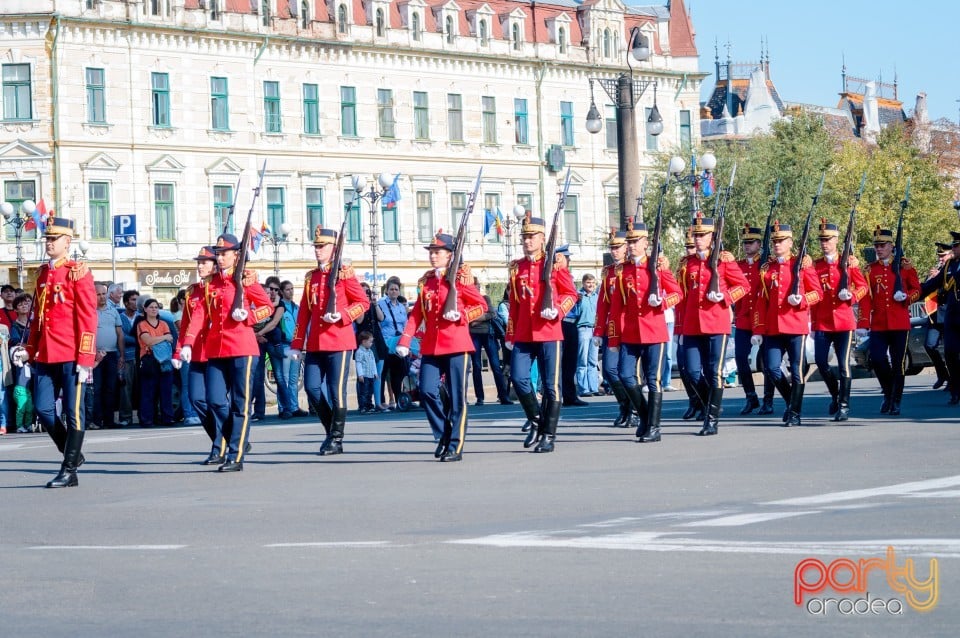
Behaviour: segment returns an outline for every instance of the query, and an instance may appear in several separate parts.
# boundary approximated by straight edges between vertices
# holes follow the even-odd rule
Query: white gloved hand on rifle
[[[751,336],[751,344],[756,346],[760,346],[762,344],[763,340],[763,336],[761,335],[756,334]]]
[[[850,301],[853,297],[852,293],[845,287],[838,292],[837,296],[839,300],[844,301]]]
[[[795,307],[800,305],[802,300],[802,296],[798,294],[790,295],[787,297],[787,301],[790,305]]]
[[[332,324],[338,323],[341,319],[341,314],[337,312],[332,313],[325,313],[322,318],[323,321],[327,323]]]
[[[238,308],[231,311],[231,316],[233,320],[241,323],[247,320],[248,314],[247,310],[243,308]]]
[[[192,347],[188,345],[184,345],[181,349],[180,354],[180,360],[184,363],[190,363],[192,358]]]
[[[410,351],[409,352],[409,347],[405,346],[397,345],[395,351],[396,355],[401,358],[405,358],[409,355]]]
[[[541,317],[547,320],[555,320],[559,314],[557,309],[551,307],[541,311]]]
[[[659,307],[662,303],[662,298],[655,293],[651,293],[648,298],[648,304],[652,307]]]
[[[907,300],[907,294],[902,291],[896,291],[893,296],[893,300],[897,302],[902,302],[906,300]]]
[[[719,292],[708,292],[706,296],[707,299],[712,302],[719,303],[724,300],[724,295]]]
[[[91,378],[93,369],[91,366],[86,366],[78,365],[77,370],[78,382],[81,384],[85,384]]]
[[[461,313],[456,310],[452,310],[444,313],[443,316],[444,319],[451,322],[459,322],[461,318]]]
[[[23,367],[29,359],[29,354],[25,348],[21,346],[16,346],[10,353],[12,363],[18,367]]]

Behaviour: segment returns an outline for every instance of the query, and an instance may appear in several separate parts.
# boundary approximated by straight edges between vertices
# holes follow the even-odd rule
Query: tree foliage
[[[910,204],[904,222],[904,253],[923,269],[934,262],[933,241],[948,241],[947,231],[955,221],[948,191],[933,159],[922,154],[911,142],[902,127],[890,126],[882,131],[875,146],[852,140],[839,146],[831,138],[819,115],[802,112],[774,123],[770,132],[745,140],[710,143],[696,154],[711,150],[719,160],[715,173],[716,194],[700,201],[704,216],[712,216],[718,199],[727,187],[734,162],[738,168],[727,206],[724,246],[736,254],[739,250],[739,234],[745,223],[762,228],[767,218],[776,180],[781,179],[780,197],[773,219],[793,226],[797,244],[822,175],[826,174],[825,186],[812,220],[808,249],[814,256],[819,252],[816,241],[817,227],[823,217],[839,226],[843,234],[863,172],[867,172],[866,188],[857,210],[856,248],[872,247],[872,235],[876,225],[895,230],[907,177],[911,178]],[[664,200],[665,250],[674,261],[682,252],[683,237],[691,215],[691,189],[688,183],[668,185]],[[646,221],[652,225],[671,152],[658,157],[657,170],[647,190]],[[686,155],[687,175],[691,157]]]

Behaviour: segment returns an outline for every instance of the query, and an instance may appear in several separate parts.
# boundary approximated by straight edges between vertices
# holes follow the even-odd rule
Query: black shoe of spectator
[[[293,417],[297,417],[297,418],[309,416],[309,412],[306,411],[301,409],[296,409],[292,414]]]
[[[293,416],[292,412],[287,411],[283,411],[279,413],[279,418],[282,420],[287,420],[291,419]]]
[[[498,400],[501,405],[515,405],[515,403],[508,398],[502,398]]]

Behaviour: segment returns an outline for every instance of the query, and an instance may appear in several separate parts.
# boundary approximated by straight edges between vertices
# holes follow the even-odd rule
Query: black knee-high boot
[[[644,443],[655,442],[659,442],[661,439],[660,425],[662,404],[662,392],[650,392],[648,399],[648,407],[645,428],[643,434],[637,433],[639,441]]]
[[[57,488],[78,486],[77,472],[84,434],[82,430],[71,429],[67,431],[65,435],[64,456],[60,471],[57,476],[46,484],[46,488]]]
[[[837,412],[834,416],[833,420],[837,422],[846,421],[849,419],[849,400],[850,396],[852,379],[848,376],[839,376],[838,408]]]

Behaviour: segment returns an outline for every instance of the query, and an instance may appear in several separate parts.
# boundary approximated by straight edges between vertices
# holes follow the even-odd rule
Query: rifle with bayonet
[[[339,276],[342,263],[346,226],[349,212],[359,195],[355,189],[354,194],[350,201],[346,204],[343,218],[331,260],[330,265],[330,272],[326,282],[327,290],[325,313],[333,315],[337,313],[337,300],[336,285],[339,280]]]
[[[793,278],[790,293],[792,295],[799,295],[800,275],[802,267],[802,263],[807,251],[807,243],[811,222],[824,186],[825,181],[826,171],[824,171],[816,193],[813,197],[812,204],[805,222],[804,228],[801,237],[798,253],[792,269]]]
[[[467,237],[468,219],[475,206],[478,195],[482,177],[483,168],[481,166],[477,176],[474,189],[470,195],[464,212],[461,217],[454,243],[454,249],[445,276],[448,286],[447,294],[443,308],[443,314],[457,311],[458,299],[456,285],[458,273],[463,260],[463,252]]]
[[[900,203],[900,211],[895,238],[895,245],[891,269],[894,275],[894,292],[903,292],[903,286],[901,274],[901,264],[903,257],[903,239],[902,235],[905,212],[909,205],[910,191],[910,179],[908,176],[907,180],[904,199]]]
[[[233,200],[228,210],[224,223],[222,234],[226,234],[229,230],[234,214],[235,209],[240,188],[241,176],[238,176],[238,180],[233,195]]]
[[[541,311],[554,308],[552,280],[552,275],[554,264],[554,255],[556,248],[560,216],[565,208],[565,204],[571,178],[571,172],[568,166],[563,189],[560,194],[557,207],[553,219],[549,237],[546,245],[544,263],[540,280],[543,284],[543,294],[541,298]]]
[[[717,193],[714,211],[714,233],[712,250],[708,262],[711,274],[711,278],[708,290],[709,293],[720,294],[719,283],[720,278],[719,271],[719,262],[720,254],[723,248],[722,241],[722,235],[725,223],[726,204],[731,193],[738,165],[734,162],[729,183],[723,193]]]
[[[855,197],[855,200],[850,212],[843,247],[838,264],[839,274],[838,290],[848,289],[849,285],[849,270],[848,263],[853,250],[854,237],[855,231],[855,221],[856,209],[864,191],[867,174],[864,170],[859,189]]]
[[[645,194],[647,183],[647,177],[645,176],[642,184],[640,196],[637,199],[637,206],[635,214],[635,221],[640,222],[644,222],[644,216]]]
[[[663,206],[666,193],[670,183],[669,174],[661,187],[660,198],[655,219],[651,243],[651,253],[647,263],[649,275],[650,287],[649,285],[650,294],[655,294],[660,297],[660,281],[658,271],[658,261],[661,251],[661,243],[663,212]]]
[[[266,160],[264,160],[259,176],[258,183],[254,190],[253,197],[240,242],[237,259],[233,276],[233,280],[236,290],[231,311],[244,310],[243,280],[244,272],[248,257],[253,213],[256,203],[261,191],[266,167]]]
[[[770,207],[766,221],[762,242],[760,258],[760,264],[764,264],[768,261],[770,254],[771,235],[773,218],[775,210],[778,204],[781,184],[781,179],[778,177],[775,187],[775,191],[770,203]]]

